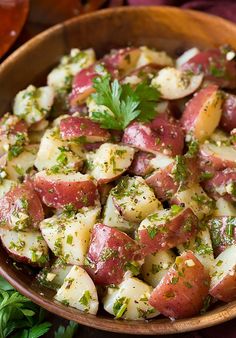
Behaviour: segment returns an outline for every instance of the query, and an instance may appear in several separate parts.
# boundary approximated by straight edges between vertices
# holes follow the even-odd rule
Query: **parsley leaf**
[[[49,329],[51,325],[49,322],[43,322],[44,318],[44,311],[34,304],[28,299],[20,294],[9,284],[0,276],[0,338],[4,338],[10,336],[17,338],[36,338],[40,337],[46,333]]]
[[[60,326],[56,332],[55,333],[54,338],[72,338],[75,333],[76,332],[78,328],[78,324],[72,321],[70,321],[67,327]]]
[[[156,89],[151,87],[145,82],[141,83],[134,89],[128,84],[120,84],[117,79],[111,81],[109,75],[101,77],[94,78],[94,89],[97,91],[92,96],[96,104],[105,106],[107,108],[103,111],[92,112],[91,119],[101,124],[101,127],[106,129],[123,130],[128,126],[130,122],[137,118],[141,121],[149,121],[155,117],[157,113],[155,109],[156,108],[156,104],[161,94]]]

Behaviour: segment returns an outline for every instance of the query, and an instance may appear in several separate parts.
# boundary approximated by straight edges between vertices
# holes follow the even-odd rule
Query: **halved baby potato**
[[[159,71],[158,75],[152,80],[151,85],[156,88],[161,92],[162,98],[166,99],[171,100],[179,99],[189,95],[196,91],[200,86],[202,82],[203,78],[203,73],[195,74],[191,74],[190,72],[186,72],[170,67],[165,67]]]
[[[91,314],[96,315],[98,308],[99,303],[98,302],[98,297],[96,288],[93,281],[84,269],[78,266],[73,266],[70,271],[67,275],[62,285],[55,295],[55,299],[65,305],[73,307],[81,311]]]
[[[134,277],[131,277],[124,280],[121,284],[117,285],[117,288],[108,288],[107,293],[103,300],[104,309],[109,313],[115,316],[116,319],[120,318],[128,320],[138,320],[147,319],[155,317],[159,314],[148,302],[153,289],[152,287],[140,280]]]

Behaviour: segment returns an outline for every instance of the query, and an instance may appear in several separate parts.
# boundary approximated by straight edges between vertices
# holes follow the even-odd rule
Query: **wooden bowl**
[[[68,52],[70,48],[75,47],[83,48],[94,47],[99,57],[113,47],[120,47],[128,45],[146,45],[164,50],[173,55],[178,54],[189,47],[196,46],[203,48],[227,44],[231,44],[236,50],[236,26],[222,19],[197,12],[165,7],[131,7],[127,8],[109,9],[71,19],[64,23],[57,25],[42,33],[21,47],[0,66],[0,114],[6,112],[11,105],[12,99],[17,92],[31,83],[40,83],[51,67],[57,63],[62,55]],[[98,316],[88,315],[53,301],[53,292],[37,284],[32,275],[22,270],[16,269],[4,251],[0,247],[0,273],[20,292],[35,302],[53,313],[91,327],[121,333],[144,334],[149,335],[174,333],[194,330],[221,323],[236,316],[236,301],[229,304],[219,304],[213,309],[203,315],[187,319],[172,321],[166,318],[159,318],[148,321],[129,321],[115,320],[101,310]]]

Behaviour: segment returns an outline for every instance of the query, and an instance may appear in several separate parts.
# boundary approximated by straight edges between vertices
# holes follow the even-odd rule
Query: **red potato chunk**
[[[163,67],[156,64],[152,63],[145,65],[138,68],[130,72],[122,78],[120,79],[121,83],[126,84],[124,83],[129,83],[130,85],[135,87],[138,84],[144,81],[150,80],[152,77],[156,76],[158,72],[158,71]]]
[[[221,116],[222,96],[218,90],[218,87],[215,85],[209,85],[196,93],[193,97],[187,104],[180,121],[186,133],[190,134],[198,140],[202,141],[208,138],[214,131],[218,125],[220,121]]]
[[[208,222],[208,228],[209,226],[211,236],[214,253],[217,256],[228,247],[234,244],[236,244],[236,217],[234,216],[216,216],[211,218]]]
[[[182,153],[184,144],[184,136],[182,130],[176,125],[170,122],[163,119],[159,119],[158,122],[153,122],[153,124],[147,123],[132,122],[125,130],[122,140],[123,143],[131,145],[142,151],[149,152],[156,154],[160,152],[166,155],[174,156]]]
[[[220,142],[219,144],[217,143],[205,141],[200,147],[199,152],[199,159],[200,167],[204,170],[206,170],[210,172],[230,168],[236,168],[236,150],[234,146],[230,145],[224,145],[226,144]]]
[[[73,80],[72,87],[72,91],[69,97],[69,101],[70,105],[72,108],[85,101],[88,96],[95,91],[93,87],[93,79],[98,75],[95,69],[95,63],[87,68],[83,69],[77,74],[75,76]]]
[[[176,193],[180,186],[182,187],[185,186],[185,187],[190,183],[194,182],[198,182],[199,178],[199,169],[196,163],[195,159],[182,156],[177,156],[173,161],[165,166],[154,171],[150,176],[146,178],[146,182],[154,191],[157,198],[161,200],[165,200],[169,199]]]
[[[152,164],[151,166],[150,160],[156,156],[150,153],[140,151],[136,153],[135,152],[134,158],[128,172],[134,175],[143,176],[145,176],[150,173],[153,169]]]
[[[204,305],[204,302],[208,294],[210,282],[210,277],[208,273],[200,262],[191,251],[188,251],[177,257],[174,265],[169,270],[154,290],[150,296],[149,303],[161,313],[166,316],[172,318],[177,319],[190,317],[198,314]]]
[[[4,155],[7,151],[11,151],[11,149],[14,153],[14,149],[18,149],[24,145],[28,144],[27,126],[25,122],[18,117],[7,113],[0,119],[0,156]]]
[[[95,63],[86,68],[83,69],[75,75],[75,76],[72,83],[72,90],[69,96],[69,103],[72,110],[73,111],[75,107],[82,104],[86,100],[88,96],[94,92],[96,91],[93,87],[93,80],[104,72],[103,67],[105,67],[106,71],[111,74],[112,77],[117,77],[118,70],[115,68],[108,62],[107,63],[105,59],[102,59],[100,63]]]
[[[216,84],[224,88],[236,88],[236,65],[235,61],[230,57],[230,53],[233,53],[232,56],[234,57],[234,52],[229,50],[223,50],[223,48],[216,48],[200,52],[194,56],[181,66],[181,69],[187,71],[192,71],[195,73],[203,72],[205,80]]]
[[[204,182],[203,185],[204,188],[210,196],[216,200],[221,197],[222,197],[226,199],[231,202],[236,202],[236,169],[224,169],[226,170],[216,172],[214,176],[210,179]]]
[[[110,137],[110,133],[106,130],[101,128],[98,123],[94,122],[88,118],[84,117],[72,116],[65,119],[61,120],[60,125],[60,133],[63,140],[71,141],[82,140],[89,143],[99,142],[103,142],[107,141]]]
[[[48,248],[47,244],[41,235],[40,231],[34,230],[20,231],[1,229],[0,231],[1,237],[1,241],[4,248],[7,251],[8,255],[18,262],[31,265],[35,267],[40,267],[44,266],[48,263],[49,259],[49,255]]]
[[[17,116],[6,113],[0,120],[0,133],[1,137],[3,134],[11,134],[15,135],[18,133],[27,133],[27,129],[28,129],[26,122],[20,119]]]
[[[174,100],[183,98],[195,92],[200,86],[202,82],[203,78],[203,74],[201,73],[195,74],[190,72],[186,72],[172,67],[165,67],[158,72],[157,76],[152,79],[151,85],[159,90],[161,94],[162,98],[169,100]]]
[[[130,166],[132,162],[134,156],[135,150],[131,147],[125,146],[117,144],[108,143],[104,143],[93,153],[87,153],[87,161],[88,173],[97,180],[98,184],[104,184],[112,181],[120,177]]]
[[[9,229],[18,230],[23,230],[27,228],[38,228],[39,224],[44,218],[44,213],[42,205],[40,200],[38,196],[30,183],[31,182],[27,182],[12,188],[0,199],[0,217],[1,227]]]
[[[108,69],[118,69],[120,75],[122,75],[126,74],[134,69],[135,67],[141,52],[139,48],[129,47],[121,49],[112,51],[111,54],[105,55],[103,59],[102,60]]]
[[[236,128],[236,95],[230,94],[224,94],[226,95],[223,103],[222,110],[222,116],[220,121],[220,125],[225,131],[230,132],[235,128]]]
[[[236,299],[236,245],[234,244],[226,249],[219,255],[215,261],[214,268],[214,272],[211,280],[210,291],[210,295],[219,300],[226,302],[230,302]]]
[[[146,254],[157,252],[159,250],[163,250],[175,247],[179,244],[186,242],[195,235],[197,230],[198,224],[198,218],[194,214],[190,208],[184,208],[180,206],[174,205],[168,210],[161,210],[152,214],[142,221],[138,229],[138,233],[140,244],[143,248],[143,252]]]
[[[126,271],[129,270],[129,266],[140,260],[140,249],[137,243],[125,233],[102,224],[96,224],[93,229],[89,248],[87,256],[87,262],[85,267],[87,271],[91,276],[95,283],[100,285],[119,284],[122,280]]]
[[[42,200],[45,205],[58,209],[62,208],[69,204],[73,206],[74,208],[79,209],[86,206],[94,206],[98,196],[97,189],[96,185],[89,175],[84,175],[80,173],[60,174],[50,174],[46,171],[41,171],[35,175],[34,182],[34,186]]]

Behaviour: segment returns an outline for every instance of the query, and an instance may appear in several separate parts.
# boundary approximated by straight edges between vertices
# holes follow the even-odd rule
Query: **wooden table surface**
[[[20,34],[15,43],[12,36],[9,45],[13,44],[6,54],[3,55],[2,60],[23,43],[34,36],[52,25],[76,15],[96,9],[102,6],[106,6],[109,2],[104,0],[80,1],[76,0],[31,0],[29,4],[29,14],[23,29]],[[28,10],[26,3],[29,1],[19,0],[0,0],[0,40],[2,43],[1,36],[5,36],[7,27],[12,22],[14,22],[14,27],[20,27]],[[164,338],[236,338],[235,321],[231,321],[222,325],[196,332],[164,336],[158,336]],[[106,332],[93,329],[79,325],[78,330],[74,337],[83,338],[133,338],[139,336],[113,333]],[[3,22],[1,14],[1,4],[6,3],[7,2],[16,2],[18,7],[18,11],[14,11],[14,16],[12,16],[10,21],[9,18],[5,18],[4,24],[5,26],[1,28]],[[45,337],[51,338],[54,337],[54,330],[60,325],[66,325],[67,321],[52,314],[48,314],[47,319],[53,323],[53,327]],[[6,47],[2,45],[2,50],[0,47],[0,58]],[[112,2],[119,5],[123,1],[114,1]],[[4,39],[4,44],[8,44]],[[141,336],[144,337],[151,337],[149,336]],[[21,5],[24,3],[25,7]]]

